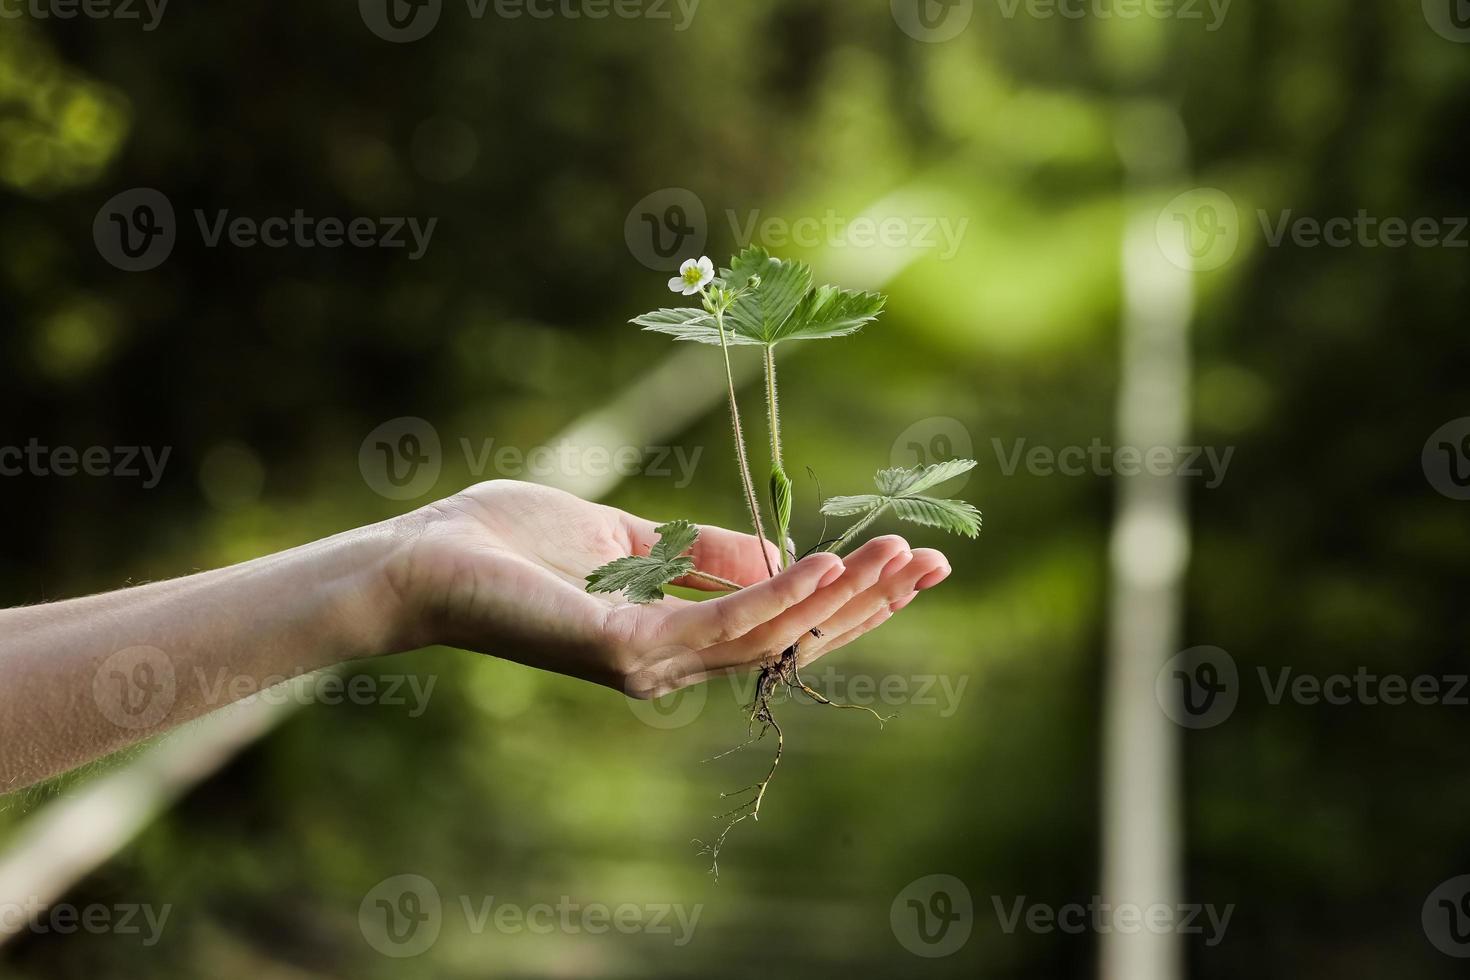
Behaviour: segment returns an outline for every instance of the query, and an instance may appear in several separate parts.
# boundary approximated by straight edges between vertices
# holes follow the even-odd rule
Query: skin
[[[584,591],[587,572],[620,556],[647,553],[658,538],[651,521],[549,488],[511,481],[493,481],[391,520],[235,566],[106,594],[0,612],[0,793],[19,789],[172,728],[286,678],[353,660],[443,644],[491,655],[602,684],[639,699],[654,698],[717,675],[760,667],[799,638],[802,664],[858,639],[950,574],[944,555],[891,536],[874,538],[845,557],[816,553],[770,579],[756,537],[705,526],[691,554],[699,569],[749,587],[699,603],[671,596],[643,607]],[[674,584],[709,589],[703,579]]]

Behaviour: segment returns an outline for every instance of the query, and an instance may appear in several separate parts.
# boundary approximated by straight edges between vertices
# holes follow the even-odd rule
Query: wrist
[[[318,543],[323,548],[318,573],[326,589],[326,600],[336,635],[341,638],[343,659],[352,660],[403,652],[428,644],[420,639],[406,573],[418,533],[414,513],[350,531]]]

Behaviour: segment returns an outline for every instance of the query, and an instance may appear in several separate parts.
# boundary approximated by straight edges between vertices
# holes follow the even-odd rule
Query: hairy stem
[[[723,589],[734,592],[743,590],[743,586],[729,580],[713,574],[696,570],[690,573],[688,577],[699,579]]]
[[[844,548],[850,546],[854,538],[869,526],[891,506],[891,502],[886,502],[870,512],[841,535],[827,550],[835,554],[841,554]]]
[[[726,373],[729,404],[740,475],[755,532],[759,541],[768,576],[775,577],[776,570],[764,545],[766,538],[760,514],[760,508],[749,467],[747,453],[739,411],[727,339],[723,322],[724,310],[719,310],[715,315],[721,341],[721,347]]]
[[[785,498],[788,502],[784,513],[774,498],[771,502],[775,524],[776,543],[780,551],[780,563],[783,570],[791,563],[792,556],[786,545],[789,527],[789,480],[785,477],[780,424],[778,387],[773,344],[764,347],[764,363],[771,452],[772,481],[779,478],[788,489]]]
[[[774,469],[784,469],[779,416],[777,381],[773,346],[765,346],[764,351],[765,375],[771,446],[771,460]]]

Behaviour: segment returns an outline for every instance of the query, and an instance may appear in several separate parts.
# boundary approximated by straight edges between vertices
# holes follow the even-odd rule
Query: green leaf
[[[790,526],[793,500],[792,484],[783,469],[775,468],[771,473],[769,486],[773,513],[776,521],[777,540],[784,543],[787,530]]]
[[[779,331],[776,340],[799,340],[824,339],[849,335],[858,331],[866,324],[877,319],[886,305],[886,297],[881,294],[851,291],[832,286],[822,286],[810,292]]]
[[[762,344],[770,345],[780,341],[782,328],[801,304],[813,286],[813,276],[810,268],[802,262],[777,260],[761,247],[748,248],[733,260],[730,269],[722,271],[722,277],[731,289],[742,289],[752,276],[760,276],[759,286],[745,290],[725,314],[727,325],[737,333]]]
[[[595,570],[587,576],[589,593],[611,593],[621,591],[629,602],[640,604],[652,603],[664,597],[663,586],[696,570],[693,559],[682,555],[697,541],[698,529],[691,522],[679,520],[655,528],[661,539],[652,547],[649,556],[630,556],[617,559]]]
[[[677,520],[660,526],[655,529],[661,539],[651,548],[650,557],[665,561],[670,561],[679,557],[692,548],[697,540],[699,533],[698,529],[693,523],[686,520]]]
[[[881,492],[888,495],[918,494],[973,469],[977,462],[966,459],[958,459],[926,466],[920,465],[909,468],[895,468],[880,470],[875,477],[875,483]]]
[[[910,468],[891,468],[878,471],[875,481],[879,494],[831,498],[822,505],[821,512],[829,516],[865,516],[889,506],[900,519],[974,538],[982,528],[982,515],[974,506],[963,501],[927,496],[923,492],[971,470],[976,464],[974,460],[961,459]],[[850,527],[843,540],[859,532],[869,522],[863,521]]]
[[[731,345],[774,346],[782,341],[824,339],[850,335],[879,317],[887,301],[881,294],[854,291],[828,285],[813,288],[813,271],[801,261],[775,259],[764,248],[749,247],[731,260],[731,267],[720,271],[721,282],[712,293],[716,296],[739,295],[724,313],[725,342]],[[718,346],[722,342],[715,317],[702,307],[657,310],[634,319],[630,322],[677,339]],[[758,285],[748,285],[754,277],[759,277]]]
[[[902,493],[913,481],[917,480],[920,474],[920,467],[912,468],[891,468],[878,471],[875,477],[875,483],[879,491],[886,496],[892,496]]]
[[[886,498],[878,495],[868,494],[866,495],[833,497],[823,503],[819,511],[824,515],[837,517],[853,516],[870,512],[883,504]]]
[[[718,328],[714,317],[703,309],[693,308],[662,309],[634,318],[631,323],[642,326],[645,330],[669,335],[681,340],[720,346],[721,341]],[[734,332],[727,324],[726,341],[731,345],[760,345],[760,341],[751,339]]]
[[[906,485],[906,493],[921,493],[969,471],[977,465],[976,461],[967,459],[955,459],[923,467],[915,467],[919,472],[917,477]]]
[[[982,515],[974,506],[962,501],[920,496],[894,498],[891,503],[893,511],[900,519],[974,538],[978,536],[982,526]]]

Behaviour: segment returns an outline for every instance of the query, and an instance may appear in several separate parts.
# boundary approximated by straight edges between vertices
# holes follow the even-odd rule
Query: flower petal
[[[705,256],[700,258],[698,263],[698,267],[701,271],[703,275],[713,278],[715,269],[712,261],[709,257]]]
[[[684,292],[686,284],[682,276],[678,276],[669,280],[668,285],[670,290],[677,293]]]
[[[692,269],[698,267],[699,263],[694,259],[691,258],[684,261],[680,267],[680,274],[683,275],[688,273]]]

